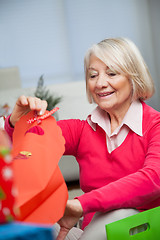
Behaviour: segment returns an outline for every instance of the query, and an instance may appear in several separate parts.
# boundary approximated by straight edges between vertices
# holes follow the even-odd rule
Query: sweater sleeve
[[[5,125],[4,126],[5,130],[8,134],[11,140],[12,140],[12,137],[14,129],[10,124],[9,120],[10,116],[10,114],[5,120]]]
[[[148,134],[145,134],[146,149],[146,154],[144,163],[143,167],[136,172],[119,179],[109,184],[98,189],[93,190],[81,196],[77,197],[81,203],[84,213],[94,212],[98,211],[105,212],[115,209],[123,208],[127,208],[148,209],[160,205],[160,122],[151,128]]]
[[[81,134],[84,126],[85,121],[84,120],[82,121],[78,119],[70,119],[68,120],[61,120],[56,123],[60,126],[60,127],[62,131],[62,135],[64,136],[65,140],[65,151],[64,155],[72,155],[76,157]]]

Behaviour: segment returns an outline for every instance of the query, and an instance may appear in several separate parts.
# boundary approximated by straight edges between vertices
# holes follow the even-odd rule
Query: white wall
[[[148,0],[149,11],[149,15],[151,27],[151,36],[153,48],[153,53],[155,61],[154,60],[155,66],[155,77],[158,81],[158,91],[160,91],[160,25],[160,1],[158,0]]]
[[[83,58],[86,51],[92,44],[108,37],[124,36],[132,39],[140,49],[148,65],[156,83],[156,88],[159,89],[160,63],[159,59],[160,53],[159,43],[160,35],[159,25],[160,19],[160,0],[65,0],[0,0],[0,29],[1,33],[0,42],[0,67],[19,66],[23,87],[28,87],[35,86],[41,74],[44,74],[45,83],[49,84],[81,80],[84,78],[83,71]],[[150,103],[159,109],[159,91]]]
[[[48,78],[52,76],[62,78],[65,76],[69,77],[69,70],[67,50],[68,46],[67,46],[65,22],[64,17],[62,0],[22,0],[0,0],[0,28],[1,32],[0,45],[0,50],[2,58],[0,64],[1,67],[19,65],[21,76],[24,87],[33,85],[42,73],[46,74]]]

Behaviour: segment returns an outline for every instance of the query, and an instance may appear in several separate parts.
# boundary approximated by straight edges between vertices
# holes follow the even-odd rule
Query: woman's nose
[[[103,76],[99,76],[97,80],[96,85],[98,88],[107,87],[108,85],[108,81],[107,76],[101,75]]]

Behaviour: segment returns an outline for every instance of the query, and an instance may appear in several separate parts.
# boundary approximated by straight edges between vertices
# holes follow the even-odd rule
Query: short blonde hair
[[[84,60],[84,65],[86,81],[86,89],[88,97],[89,102],[92,103],[93,99],[88,89],[88,71],[90,60],[90,55],[94,55],[106,64],[111,70],[128,76],[131,82],[133,90],[133,100],[139,99],[144,100],[151,98],[154,93],[154,84],[152,78],[150,74],[147,66],[140,52],[136,46],[131,40],[124,38],[110,38],[102,41],[97,44],[94,44],[86,53]]]

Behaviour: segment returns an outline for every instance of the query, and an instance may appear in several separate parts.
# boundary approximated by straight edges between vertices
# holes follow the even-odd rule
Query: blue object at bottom
[[[2,224],[0,226],[0,240],[54,240],[53,233],[54,230],[53,227],[44,226],[31,224],[26,224],[19,222],[10,222],[12,223]]]

